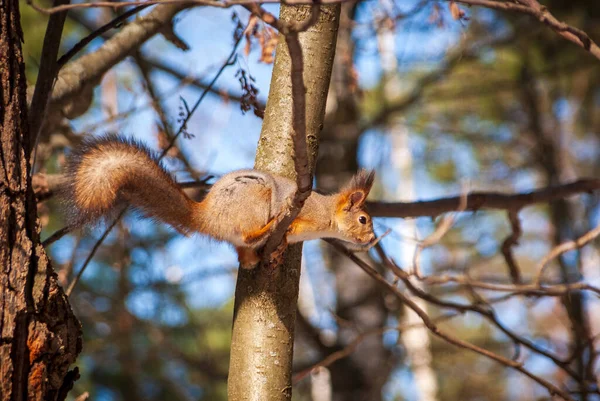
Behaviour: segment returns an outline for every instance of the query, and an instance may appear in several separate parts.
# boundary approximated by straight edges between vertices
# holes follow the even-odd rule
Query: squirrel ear
[[[360,208],[364,203],[372,187],[374,179],[374,171],[360,170],[341,191],[343,195],[344,205],[344,209],[348,210]]]
[[[354,209],[359,208],[363,204],[366,199],[367,195],[368,194],[361,190],[356,190],[350,194],[348,198],[348,209]]]

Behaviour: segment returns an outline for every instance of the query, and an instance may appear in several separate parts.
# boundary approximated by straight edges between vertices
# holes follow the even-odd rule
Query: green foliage
[[[49,16],[39,12],[28,6],[26,2],[21,2],[20,12],[21,14],[21,23],[24,37],[23,50],[25,61],[27,81],[29,85],[33,85],[37,76],[44,39]],[[63,38],[59,57],[66,48],[65,42],[74,32],[82,32],[73,21],[67,17],[63,31]],[[44,1],[36,1],[37,5],[46,7],[49,5]]]

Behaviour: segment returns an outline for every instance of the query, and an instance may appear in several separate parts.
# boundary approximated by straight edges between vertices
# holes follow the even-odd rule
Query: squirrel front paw
[[[283,263],[285,250],[286,250],[288,246],[287,237],[284,237],[282,241],[278,246],[271,254],[269,258],[269,267],[271,268],[275,268],[281,264]]]

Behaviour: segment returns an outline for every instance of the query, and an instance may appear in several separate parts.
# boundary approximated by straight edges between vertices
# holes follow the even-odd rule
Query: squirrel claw
[[[269,258],[269,267],[274,268],[278,266],[283,263],[285,250],[286,250],[288,245],[287,239],[285,236],[282,241],[278,246],[271,254]]]

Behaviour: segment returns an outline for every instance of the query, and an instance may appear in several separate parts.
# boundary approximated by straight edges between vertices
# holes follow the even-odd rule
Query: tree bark
[[[0,334],[0,399],[13,401],[38,400],[64,400],[78,374],[76,369],[69,371],[69,367],[75,360],[81,349],[81,326],[75,317],[51,267],[45,252],[39,241],[39,229],[35,200],[32,188],[28,158],[31,148],[28,126],[26,104],[26,85],[21,45],[22,37],[18,0],[0,0],[0,222]]]
[[[302,246],[298,244],[289,247],[284,256],[284,262],[274,271],[264,268],[249,270],[240,270],[237,280],[228,388],[229,400],[275,401],[291,399],[291,379],[295,320],[299,283]],[[305,32],[298,34],[304,61],[304,82],[306,90],[306,135],[310,170],[314,172],[318,143],[318,136],[323,124],[326,100],[334,57],[340,9],[338,5],[321,6],[318,22]],[[258,146],[255,168],[292,178],[295,172],[293,158],[293,104],[291,78],[291,60],[285,40],[279,40],[264,121]],[[310,14],[310,6],[282,6],[280,14],[281,21],[304,21]]]

